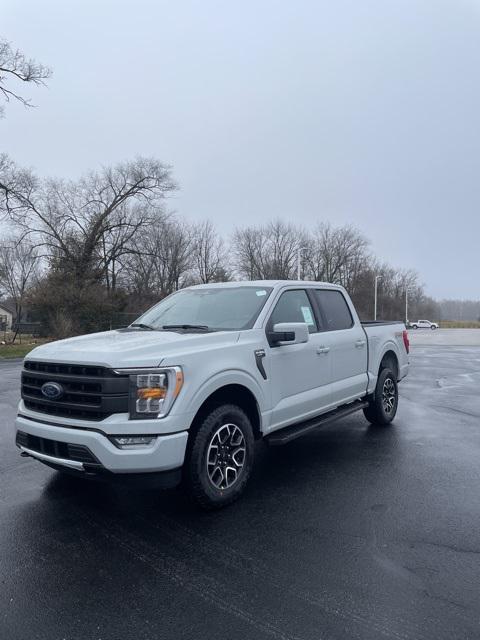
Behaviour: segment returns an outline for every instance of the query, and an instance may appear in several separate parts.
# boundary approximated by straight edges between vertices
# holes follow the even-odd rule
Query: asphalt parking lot
[[[412,331],[411,375],[401,384],[401,404],[393,427],[370,428],[360,413],[279,449],[258,448],[256,469],[244,499],[218,513],[202,513],[192,506],[179,491],[161,493],[121,488],[64,478],[33,460],[21,458],[13,443],[13,423],[18,395],[20,362],[0,362],[0,639],[4,640],[235,639],[326,639],[471,640],[480,636],[480,332],[454,333]]]

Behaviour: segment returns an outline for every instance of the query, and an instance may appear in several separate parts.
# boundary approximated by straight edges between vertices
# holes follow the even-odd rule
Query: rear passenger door
[[[368,380],[367,369],[368,352],[366,335],[360,323],[355,323],[354,319],[344,295],[340,290],[315,288],[314,293],[318,311],[323,319],[324,329],[329,342],[331,358],[331,394],[332,402],[337,406],[365,395]]]

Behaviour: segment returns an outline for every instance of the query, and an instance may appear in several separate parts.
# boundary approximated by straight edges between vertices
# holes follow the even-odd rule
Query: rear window
[[[340,291],[332,290],[315,290],[315,296],[322,311],[325,319],[325,330],[329,331],[349,329],[353,326],[353,319],[349,308],[344,296]]]

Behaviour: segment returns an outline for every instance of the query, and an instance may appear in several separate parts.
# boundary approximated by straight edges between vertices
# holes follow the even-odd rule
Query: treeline
[[[322,221],[310,230],[278,220],[259,225],[238,228],[229,239],[222,238],[211,221],[191,223],[168,210],[167,198],[177,188],[168,166],[154,159],[142,158],[90,173],[76,182],[53,179],[40,179],[30,171],[18,167],[5,155],[0,157],[0,210],[4,232],[0,249],[0,293],[14,301],[18,318],[28,306],[30,319],[43,322],[49,334],[58,337],[108,328],[119,313],[135,315],[177,289],[196,283],[244,279],[295,279],[299,268],[301,278],[342,284],[349,291],[362,317],[366,319],[373,317],[375,275],[380,277],[378,283],[378,317],[388,319],[405,318],[405,296],[408,289],[410,316],[434,316],[435,304],[424,295],[416,273],[410,270],[399,270],[381,262],[372,254],[368,240],[357,230],[349,226],[337,227]]]
[[[436,305],[436,315],[440,320],[470,322],[480,322],[480,301],[451,299],[445,299],[437,301]]]

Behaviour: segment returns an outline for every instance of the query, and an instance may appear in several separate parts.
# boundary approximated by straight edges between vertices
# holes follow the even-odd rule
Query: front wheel
[[[390,424],[393,420],[396,414],[398,405],[398,387],[395,375],[391,369],[385,368],[379,374],[374,396],[370,401],[369,406],[364,409],[364,414],[368,421],[373,424],[384,425]]]
[[[437,326],[433,325],[431,325],[431,330],[436,330],[437,328]]]
[[[241,408],[232,404],[225,404],[214,409],[193,427],[185,461],[185,477],[187,492],[204,509],[216,509],[231,503],[241,495],[248,481],[253,464],[254,446],[253,430],[249,419]]]

